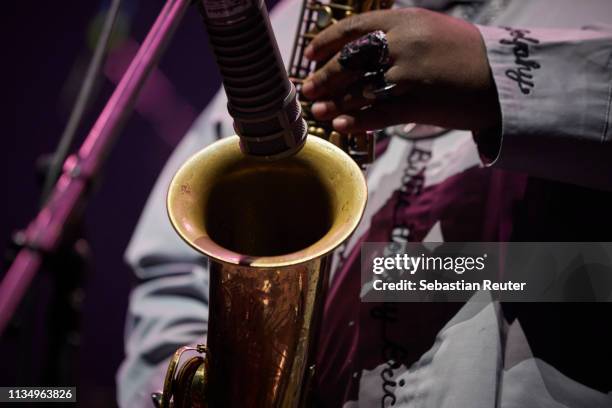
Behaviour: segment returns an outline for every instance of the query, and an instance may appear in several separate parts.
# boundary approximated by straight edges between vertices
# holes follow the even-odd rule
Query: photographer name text
[[[372,259],[372,271],[375,276],[372,286],[375,291],[478,291],[482,290],[495,291],[524,291],[527,283],[523,282],[506,281],[500,282],[488,279],[454,280],[448,276],[460,276],[470,272],[477,273],[482,271],[486,268],[487,253],[480,256],[434,256],[422,254],[417,256],[405,254],[395,254],[394,256],[376,257]],[[442,273],[446,276],[444,280],[434,279],[432,275],[427,279],[412,280],[400,278],[405,277],[411,277],[418,273],[428,273]],[[394,274],[396,279],[390,279],[390,274]]]

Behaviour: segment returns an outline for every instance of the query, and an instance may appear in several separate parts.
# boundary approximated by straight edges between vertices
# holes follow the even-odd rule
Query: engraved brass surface
[[[365,181],[359,166],[346,154],[330,143],[310,135],[302,150],[292,157],[272,162],[264,162],[244,156],[239,149],[238,138],[234,136],[219,141],[198,153],[186,162],[174,177],[168,193],[168,212],[174,228],[187,243],[210,259],[210,312],[205,363],[188,369],[191,380],[169,386],[174,403],[190,400],[193,406],[226,407],[293,407],[304,406],[313,369],[315,339],[322,311],[330,259],[329,254],[349,236],[356,227],[364,210],[367,194]],[[171,362],[173,373],[167,381],[173,383],[178,362]],[[200,398],[193,394],[198,390],[207,396]],[[198,380],[198,373],[208,380]]]

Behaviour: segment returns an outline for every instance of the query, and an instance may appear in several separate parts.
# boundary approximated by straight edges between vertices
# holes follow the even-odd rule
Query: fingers
[[[401,123],[409,122],[407,115],[409,108],[396,102],[381,102],[368,108],[341,115],[332,120],[332,124],[335,130],[342,133],[350,133],[374,130]]]
[[[304,96],[311,100],[328,97],[332,95],[340,95],[345,94],[348,87],[363,75],[361,73],[344,69],[340,64],[336,56],[330,60],[321,68],[308,77],[304,82],[301,89]]]
[[[304,51],[304,55],[309,59],[319,61],[328,59],[340,50],[345,44],[358,38],[372,31],[379,30],[387,31],[389,24],[389,16],[386,9],[385,11],[376,11],[359,14],[341,20],[337,23],[330,26],[318,34],[310,43]]]
[[[371,102],[362,96],[356,94],[354,95],[347,95],[340,100],[335,100],[319,101],[313,104],[311,108],[311,111],[316,120],[330,120],[338,116],[343,113],[355,111],[369,105]]]
[[[311,100],[330,99],[338,95],[343,95],[347,93],[347,89],[362,82],[363,73],[355,71],[348,70],[342,67],[336,55],[322,67],[309,76],[304,82],[301,89],[302,94],[307,98]],[[399,85],[393,91],[394,96],[407,92],[410,84],[402,80],[401,70],[397,66],[393,66],[384,75],[387,83]]]
[[[363,77],[363,72],[344,68],[339,61],[340,52],[338,52],[320,68],[305,79],[301,89],[302,95],[311,100],[330,99],[335,96],[345,94],[348,87],[357,82]],[[320,33],[311,43],[320,49],[322,53],[326,54],[325,49],[334,50],[343,46],[348,42],[352,41],[354,37],[358,37],[371,32],[374,28],[379,29],[385,23],[379,22],[380,18],[370,17],[366,19],[366,23],[359,23],[362,19],[357,15],[346,20],[356,20],[358,23],[352,23],[351,28],[334,29],[334,25]],[[389,83],[401,84],[401,70],[396,66],[392,66],[385,75]],[[334,41],[333,37],[341,33],[351,33],[338,38],[337,47],[333,45]],[[386,13],[365,13],[371,16],[383,17]],[[398,94],[406,89],[397,88],[393,93]],[[317,39],[324,37],[322,42],[317,45]],[[329,32],[327,40],[324,34]],[[405,83],[400,88],[405,88]]]
[[[392,65],[384,74],[384,81],[388,84],[395,84],[396,86],[391,93],[391,95],[396,96],[404,95],[409,92],[413,91],[416,84],[409,78],[409,69],[403,69],[396,65]]]
[[[348,86],[349,92],[338,92],[334,95],[344,95],[341,98],[323,99],[318,98],[311,108],[311,112],[316,120],[330,120],[342,114],[359,110],[374,103],[380,103],[367,94],[372,94],[373,91],[368,92],[368,83],[359,77],[354,83]],[[402,83],[401,85],[395,86],[388,92],[387,98],[403,98],[408,95],[411,89],[409,83]],[[386,84],[397,84],[400,80],[398,71],[395,66],[384,74]],[[335,92],[324,92],[331,97],[333,97]],[[382,86],[375,83],[371,87]]]

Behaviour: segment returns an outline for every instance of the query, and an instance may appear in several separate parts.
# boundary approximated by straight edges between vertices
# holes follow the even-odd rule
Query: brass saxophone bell
[[[163,392],[153,397],[160,407],[224,407],[303,408],[311,405],[312,389],[316,372],[314,357],[333,250],[344,242],[355,230],[364,211],[367,195],[366,183],[360,167],[374,160],[374,136],[370,133],[341,135],[334,132],[329,123],[316,122],[310,115],[310,101],[301,101],[301,108],[308,125],[308,137],[302,149],[293,156],[274,161],[261,161],[242,155],[236,136],[218,141],[189,159],[176,174],[169,189],[167,204],[172,224],[182,238],[195,249],[210,259],[209,319],[206,350],[200,346],[195,350],[204,355],[193,357],[180,367],[181,348],[170,362]],[[310,0],[304,0],[300,25],[291,58],[290,76],[297,89],[317,64],[304,59],[303,49],[321,29],[340,20],[365,11],[391,7],[392,0],[351,0],[330,2],[324,5]]]
[[[161,407],[304,407],[314,370],[314,353],[327,283],[331,252],[348,238],[360,221],[367,198],[366,183],[359,166],[343,151],[321,138],[309,136],[303,148],[294,156],[270,162],[250,158],[240,151],[238,138],[234,136],[219,141],[196,154],[179,169],[170,186],[167,202],[171,222],[181,237],[196,250],[209,257],[210,285],[207,346],[195,349],[205,356],[191,358],[179,368],[180,357],[189,347],[178,350],[168,368]]]

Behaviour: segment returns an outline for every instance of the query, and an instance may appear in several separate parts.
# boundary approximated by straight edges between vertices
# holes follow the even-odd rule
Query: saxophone
[[[294,84],[299,94],[301,94],[301,86],[305,78],[318,67],[317,63],[304,59],[304,51],[309,42],[321,31],[340,20],[361,13],[374,10],[390,8],[394,0],[352,0],[328,2],[328,3],[310,0],[304,0],[300,17],[300,21],[295,38],[289,69],[290,79]],[[303,98],[300,102],[303,114],[308,126],[308,134],[324,138],[342,149],[363,168],[374,160],[375,134],[371,132],[366,132],[351,134],[341,134],[333,129],[330,123],[315,120],[311,113],[312,102]]]
[[[206,344],[182,347],[175,352],[168,366],[162,392],[152,395],[156,407],[288,408],[313,406],[315,366],[314,358],[333,250],[344,242],[358,225],[365,207],[367,190],[361,167],[373,158],[374,139],[369,134],[341,135],[333,131],[329,123],[317,123],[310,114],[310,103],[300,102],[310,135],[297,154],[271,161],[245,155],[240,149],[238,136],[228,137],[214,143],[193,156],[178,170],[169,187],[167,206],[171,223],[180,236],[192,247],[209,258],[209,320]],[[316,67],[304,59],[303,50],[317,32],[343,18],[387,5],[377,0],[326,3],[304,0],[288,76],[298,91],[304,78]]]

